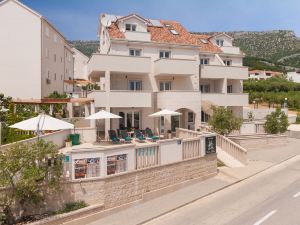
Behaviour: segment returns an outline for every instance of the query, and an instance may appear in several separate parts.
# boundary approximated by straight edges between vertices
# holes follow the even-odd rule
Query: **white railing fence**
[[[159,149],[158,145],[152,145],[154,146],[140,147],[135,149],[136,159],[136,169],[141,169],[154,166],[159,165]]]
[[[182,140],[183,160],[188,159],[194,158],[196,157],[200,157],[201,155],[201,138],[200,136],[198,137],[186,139]]]

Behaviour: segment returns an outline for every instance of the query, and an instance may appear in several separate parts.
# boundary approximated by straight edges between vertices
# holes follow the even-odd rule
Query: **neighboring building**
[[[87,74],[87,70],[86,72],[87,66],[87,62],[89,61],[89,57],[83,54],[82,52],[75,48],[72,48],[74,59],[74,79],[82,79],[86,80],[88,79]]]
[[[284,74],[283,73],[274,71],[260,70],[253,70],[249,71],[249,73],[248,78],[250,79],[261,80],[265,80],[272,77],[280,77]]]
[[[300,70],[293,72],[288,72],[287,75],[287,79],[296,83],[300,83]]]
[[[88,79],[99,84],[101,91],[92,91],[88,96],[95,99],[95,106],[110,111],[123,117],[119,120],[114,120],[110,123],[106,121],[106,129],[116,129],[125,127],[144,128],[149,127],[157,131],[175,130],[175,127],[194,129],[198,128],[201,122],[207,120],[209,112],[207,105],[212,105],[229,107],[237,115],[242,117],[243,107],[248,105],[248,95],[243,93],[242,81],[248,78],[248,68],[242,65],[243,54],[238,47],[232,46],[232,38],[224,33],[208,36],[189,33],[181,24],[175,21],[170,21],[146,19],[138,15],[118,16],[103,14],[100,18],[99,30],[100,46],[100,52],[93,54],[88,63],[87,74]],[[165,108],[181,112],[183,116],[156,120],[157,124],[147,115]]]
[[[0,88],[0,93],[16,98],[20,98],[24,99],[29,98],[40,99],[47,96],[54,91],[61,93],[65,92],[64,79],[73,79],[73,74],[74,66],[72,49],[62,34],[41,15],[16,0],[4,0],[0,2],[0,25],[1,29],[0,36],[0,73],[1,77]]]

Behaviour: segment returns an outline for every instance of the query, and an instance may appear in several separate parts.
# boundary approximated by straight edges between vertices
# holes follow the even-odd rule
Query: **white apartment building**
[[[1,26],[0,36],[0,93],[16,98],[27,99],[40,99],[47,96],[51,93],[55,91],[62,93],[68,90],[72,92],[72,87],[69,87],[68,84],[64,84],[64,80],[73,79],[74,74],[73,55],[72,50],[67,41],[62,34],[41,15],[26,6],[17,0],[4,0],[0,2],[0,28]]]
[[[102,90],[89,93],[88,97],[94,98],[96,107],[105,109],[123,117],[119,120],[106,121],[106,130],[110,128],[115,129],[126,127],[132,127],[144,129],[148,127],[163,132],[167,130],[173,130],[177,127],[196,129],[202,121],[206,120],[209,113],[208,105],[212,105],[229,107],[237,115],[242,117],[243,107],[248,105],[248,95],[243,93],[242,82],[248,78],[248,68],[242,65],[243,54],[238,47],[232,46],[232,38],[223,33],[211,36],[191,34],[179,23],[175,21],[168,21],[147,19],[135,14],[131,14],[127,16],[120,16],[101,14],[99,22],[99,28],[100,52],[93,54],[87,65],[87,78],[100,84]],[[151,119],[148,115],[160,109],[167,109],[179,111],[183,114],[178,117],[173,117],[159,120]]]
[[[274,77],[280,77],[284,74],[283,73],[274,71],[260,70],[253,70],[249,71],[248,79],[249,77],[249,79],[258,80],[264,80]]]

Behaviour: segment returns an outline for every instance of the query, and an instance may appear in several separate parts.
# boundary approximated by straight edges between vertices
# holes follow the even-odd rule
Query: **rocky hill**
[[[90,57],[92,54],[93,53],[97,52],[99,47],[99,41],[87,41],[78,40],[74,41],[69,41],[71,45],[83,53],[87,56]]]

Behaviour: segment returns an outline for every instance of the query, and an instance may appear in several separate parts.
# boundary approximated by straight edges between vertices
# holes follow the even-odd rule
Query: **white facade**
[[[0,93],[16,98],[27,99],[31,98],[40,99],[47,96],[54,91],[64,93],[64,80],[67,77],[73,79],[73,58],[71,49],[64,37],[49,23],[40,15],[16,0],[5,0],[0,3],[0,25],[1,29],[0,36],[0,72],[1,76],[0,89]]]
[[[287,79],[296,83],[300,83],[300,73],[298,72],[288,72],[287,75]]]
[[[205,118],[205,110],[201,106],[203,100],[213,105],[230,107],[236,115],[242,116],[243,106],[248,106],[248,95],[243,93],[242,83],[248,76],[248,68],[242,66],[242,59],[245,55],[236,47],[232,46],[232,38],[225,34],[216,35],[209,38],[207,42],[220,50],[219,52],[207,51],[201,51],[202,47],[194,43],[185,43],[175,38],[185,34],[184,39],[195,38],[192,34],[186,32],[180,24],[166,21],[160,21],[148,20],[134,14],[125,17],[103,14],[100,18],[99,32],[100,42],[100,52],[92,55],[87,65],[87,78],[100,84],[102,90],[93,92],[88,95],[95,99],[95,106],[118,114],[124,118],[119,121],[105,122],[106,129],[118,129],[124,127],[134,127],[142,129],[148,127],[161,132],[172,129],[176,126],[195,130]],[[164,124],[147,116],[152,113],[165,108],[182,112],[181,118],[166,118]],[[154,40],[156,36],[155,29],[162,32],[167,30],[171,31],[162,35],[166,37],[167,41]]]
[[[87,63],[89,60],[89,58],[81,52],[75,48],[72,48],[74,59],[74,79],[82,79],[86,80],[88,79],[87,74],[87,70],[86,72],[87,67]]]

